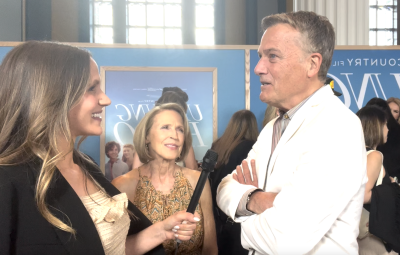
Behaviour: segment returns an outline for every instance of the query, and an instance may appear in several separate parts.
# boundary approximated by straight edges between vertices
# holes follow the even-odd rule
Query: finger
[[[255,160],[253,160],[255,159],[251,160],[252,174],[253,179],[253,183],[257,185],[255,186],[258,187],[258,179],[256,169]]]
[[[194,229],[192,230],[185,230],[187,231],[179,230],[174,233],[182,236],[189,236],[189,237],[193,235],[194,231]]]
[[[177,229],[174,229],[177,231],[173,231],[173,232],[183,235],[183,234],[190,235],[191,235],[192,232],[196,229],[197,225],[193,224],[189,225],[180,225],[181,228]]]
[[[192,236],[194,232],[195,229],[187,230],[180,230],[172,229],[173,234],[177,234],[183,236]]]
[[[245,184],[244,176],[243,175],[241,166],[237,166],[236,169],[237,174],[238,182],[242,184]]]
[[[200,218],[198,214],[196,214],[194,215],[188,212],[184,211],[181,211],[175,214],[176,217],[175,219],[176,221],[176,225],[178,225],[182,223],[184,221],[186,221],[186,224],[192,223],[196,223],[200,221]]]
[[[242,163],[242,168],[245,180],[246,180],[246,184],[251,184],[252,180],[250,173],[250,172],[247,161],[245,159]]]
[[[235,172],[232,176],[234,180],[238,181],[237,174]]]
[[[173,232],[186,231],[193,231],[196,227],[197,225],[192,223],[190,224],[182,224],[175,226],[172,230]]]
[[[178,239],[182,241],[186,241],[190,240],[191,236],[185,236],[177,234],[174,235],[176,239]]]

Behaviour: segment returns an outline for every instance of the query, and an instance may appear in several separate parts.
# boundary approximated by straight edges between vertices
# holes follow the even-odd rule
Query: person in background
[[[126,194],[119,192],[104,176],[97,165],[84,154],[74,147],[75,142],[81,143],[86,136],[99,136],[103,131],[101,125],[101,111],[112,102],[101,89],[98,67],[88,51],[60,43],[28,41],[13,48],[5,57],[0,66],[0,238],[0,254],[38,254],[43,255],[68,254],[72,255],[113,254],[165,254],[161,244],[165,240],[178,238],[183,241],[190,239],[198,219],[192,214],[181,211],[153,225],[128,199]],[[183,220],[190,224],[180,224]]]
[[[132,166],[133,166],[134,156],[136,153],[134,146],[131,144],[125,144],[123,147],[123,154],[122,161],[126,163],[128,165],[128,169],[129,171],[133,169]]]
[[[187,104],[188,98],[188,94],[178,87],[164,87],[163,90],[162,95],[156,102],[155,106],[158,106],[162,104],[171,103],[175,103],[182,107],[186,115],[188,108]],[[195,154],[192,145],[189,150],[188,154],[184,161],[177,162],[182,166],[190,169],[197,170],[198,168],[197,162],[195,158]],[[137,154],[135,154],[133,168],[137,168],[143,164],[140,160]]]
[[[200,174],[198,171],[179,166],[175,162],[184,161],[191,147],[192,138],[185,112],[178,104],[170,103],[156,106],[144,116],[136,128],[134,136],[134,145],[140,160],[147,163],[117,178],[112,182],[121,192],[125,192],[130,200],[155,224],[163,220],[178,211],[187,209]],[[208,181],[201,195],[196,211],[200,216],[200,220],[190,241],[182,242],[176,251],[176,242],[169,240],[163,243],[167,254],[196,254],[213,255],[218,253],[210,187]]]
[[[378,98],[372,98],[367,102],[366,106],[374,105],[382,109],[386,116],[387,122],[387,126],[389,130],[388,135],[387,142],[378,146],[377,149],[378,151],[382,152],[384,158],[383,160],[383,164],[387,173],[392,177],[400,178],[400,125],[395,119],[392,114],[391,110],[388,104],[385,100]]]
[[[257,121],[253,113],[247,110],[240,110],[232,116],[223,135],[212,144],[212,149],[218,153],[219,157],[215,170],[210,174],[212,195],[214,204],[214,213],[217,232],[218,250],[220,255],[245,255],[249,252],[242,247],[240,239],[241,229],[240,224],[234,222],[223,212],[218,208],[216,202],[217,188],[222,179],[229,174],[246,158],[248,153],[257,139],[258,135]]]
[[[381,109],[376,106],[365,106],[358,111],[356,115],[360,118],[364,133],[364,136],[367,153],[367,169],[368,181],[365,188],[364,203],[365,210],[370,211],[368,206],[371,202],[371,195],[375,186],[383,184],[390,184],[393,180],[385,171],[383,164],[383,157],[382,153],[376,150],[377,146],[386,143],[388,132],[386,115]],[[383,255],[388,253],[382,240],[375,236],[367,233],[369,222],[369,213],[363,212],[360,224],[360,232],[358,240],[359,248],[359,255]]]
[[[391,112],[395,120],[400,124],[400,120],[399,116],[400,110],[400,99],[392,97],[388,99],[387,102],[391,110]]]
[[[115,178],[128,172],[129,168],[127,164],[121,160],[119,159],[118,155],[121,149],[120,144],[114,141],[111,141],[106,144],[105,149],[106,155],[109,159],[105,166],[105,177],[110,181],[111,181]]]

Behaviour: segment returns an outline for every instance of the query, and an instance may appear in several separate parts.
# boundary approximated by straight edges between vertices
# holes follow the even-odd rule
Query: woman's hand
[[[166,240],[173,239],[178,239],[184,241],[190,240],[196,227],[196,223],[200,220],[199,216],[195,211],[195,215],[192,214],[185,211],[181,211],[172,215],[163,221],[162,222],[166,237]]]
[[[149,251],[157,246],[161,244],[166,240],[173,239],[179,239],[183,241],[186,241],[190,239],[196,227],[196,223],[200,220],[198,214],[193,215],[184,211],[180,211],[169,217],[163,221],[154,224],[143,230],[137,234],[128,236],[126,242],[126,255],[135,254],[143,254]]]

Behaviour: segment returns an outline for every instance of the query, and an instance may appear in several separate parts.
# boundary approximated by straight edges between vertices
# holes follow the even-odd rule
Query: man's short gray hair
[[[322,61],[318,75],[319,81],[325,82],[328,70],[331,64],[335,43],[335,34],[333,26],[326,17],[318,15],[313,12],[299,11],[296,12],[276,14],[265,17],[262,21],[262,27],[264,32],[270,27],[279,24],[288,24],[299,32],[302,36],[302,48],[307,53],[320,53],[322,56]]]

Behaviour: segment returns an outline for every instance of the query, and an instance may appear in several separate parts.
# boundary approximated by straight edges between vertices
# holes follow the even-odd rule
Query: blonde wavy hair
[[[70,222],[65,223],[52,214],[46,202],[46,196],[56,170],[56,165],[67,154],[73,151],[74,161],[81,166],[86,178],[90,176],[84,165],[88,164],[95,165],[89,158],[74,148],[74,142],[69,128],[68,113],[82,98],[90,79],[90,53],[85,50],[59,43],[30,41],[13,48],[6,56],[0,66],[0,165],[14,165],[39,159],[43,162],[36,182],[35,198],[38,210],[45,219],[54,226],[62,230],[75,234],[75,230],[70,226]],[[61,133],[70,144],[70,151],[58,151],[57,138]],[[87,137],[82,137],[78,145]]]

